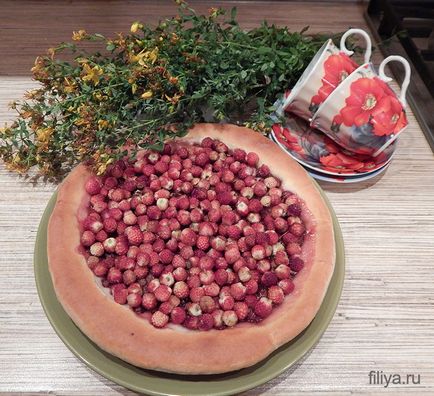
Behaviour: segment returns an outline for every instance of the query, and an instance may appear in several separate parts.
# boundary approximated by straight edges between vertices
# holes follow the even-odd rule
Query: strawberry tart
[[[198,124],[185,137],[165,144],[163,152],[141,151],[135,158],[119,160],[101,177],[94,176],[85,165],[80,165],[72,171],[59,188],[57,199],[48,227],[48,247],[49,269],[58,299],[75,324],[102,349],[136,366],[168,372],[191,374],[222,373],[247,367],[259,362],[280,346],[294,338],[309,325],[319,309],[328,287],[335,265],[335,246],[332,221],[327,206],[307,173],[275,144],[256,132],[232,125]]]

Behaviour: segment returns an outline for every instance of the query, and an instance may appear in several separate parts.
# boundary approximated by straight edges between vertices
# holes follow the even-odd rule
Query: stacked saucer
[[[341,147],[326,135],[311,127],[308,122],[293,114],[285,114],[285,122],[274,124],[270,136],[285,152],[297,161],[306,169],[311,176],[319,180],[337,183],[354,183],[364,181],[373,178],[386,170],[396,149],[397,142],[392,143],[383,151],[375,157],[353,153]]]

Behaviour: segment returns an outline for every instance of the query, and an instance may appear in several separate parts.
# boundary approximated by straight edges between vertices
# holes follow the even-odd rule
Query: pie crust
[[[189,330],[182,326],[170,324],[162,329],[155,328],[145,319],[138,316],[128,307],[115,303],[110,294],[101,287],[99,280],[87,266],[85,258],[80,252],[80,221],[86,217],[89,197],[83,186],[91,174],[84,165],[77,166],[62,183],[58,191],[57,201],[48,225],[48,252],[49,268],[57,298],[76,325],[94,342],[104,350],[136,366],[167,372],[190,374],[210,374],[227,372],[251,366],[265,358],[272,352],[295,337],[308,326],[318,311],[325,295],[334,269],[335,259],[335,247],[332,221],[328,208],[312,180],[302,168],[275,144],[263,136],[249,129],[226,124],[197,124],[182,140],[190,142],[199,142],[207,136],[221,140],[231,148],[240,148],[258,153],[261,162],[270,166],[272,174],[282,180],[282,188],[296,193],[304,202],[302,218],[307,230],[301,256],[306,264],[294,279],[295,291],[287,296],[282,304],[273,310],[269,317],[258,323],[239,323],[235,327],[222,330],[199,331]]]

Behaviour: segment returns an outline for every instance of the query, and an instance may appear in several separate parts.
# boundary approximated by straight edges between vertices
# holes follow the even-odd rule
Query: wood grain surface
[[[390,393],[434,395],[434,158],[413,115],[409,109],[410,127],[401,137],[395,157],[385,174],[369,181],[351,185],[320,183],[331,201],[341,224],[346,248],[347,265],[345,283],[342,298],[333,321],[317,346],[292,368],[268,383],[251,391],[245,395],[309,395],[313,393],[345,395]],[[46,318],[39,302],[34,281],[32,257],[37,227],[45,206],[56,186],[49,184],[31,185],[0,166],[0,393],[75,395],[129,395],[133,393],[99,376],[75,358],[57,336]],[[130,22],[139,19],[151,22],[174,13],[176,9],[171,2],[143,1],[17,1],[2,0],[0,4],[2,18],[0,28],[0,124],[13,119],[14,115],[8,108],[8,101],[20,98],[24,91],[35,86],[27,74],[35,56],[49,46],[70,36],[71,31],[81,28],[107,33],[129,29]],[[341,31],[350,26],[365,26],[360,6],[352,4],[265,2],[203,2],[190,2],[200,11],[218,3],[230,7],[237,3],[240,17],[246,27],[256,26],[262,18],[297,29],[309,24],[313,31]],[[392,374],[413,374],[421,376],[419,385],[390,385],[388,389],[381,385],[370,385],[368,375],[371,370]]]

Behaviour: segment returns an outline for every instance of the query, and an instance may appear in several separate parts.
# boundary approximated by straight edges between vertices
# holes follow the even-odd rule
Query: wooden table
[[[277,395],[322,393],[327,394],[379,393],[387,390],[381,385],[369,385],[370,371],[381,371],[385,374],[420,375],[420,385],[393,385],[393,392],[403,394],[434,394],[434,158],[410,109],[409,114],[410,126],[400,139],[399,147],[391,165],[383,176],[360,184],[340,185],[321,183],[334,207],[341,224],[346,246],[347,266],[343,295],[333,321],[317,346],[292,368],[268,383],[247,393],[248,395],[273,394]],[[46,318],[39,302],[34,282],[32,257],[36,232],[41,215],[56,185],[47,184],[31,185],[0,166],[0,392],[46,393],[84,395],[131,394],[123,388],[97,375],[74,357],[57,336]],[[68,39],[72,30],[81,28],[108,33],[128,29],[131,22],[136,20],[155,21],[159,17],[173,15],[176,7],[170,2],[140,1],[114,2],[82,1],[40,2],[3,0],[0,5],[2,12],[0,32],[0,125],[14,117],[6,104],[13,99],[20,98],[24,91],[35,86],[27,74],[35,56],[58,41]],[[325,4],[244,1],[238,4],[240,18],[246,27],[256,26],[262,18],[298,29],[309,24],[313,31],[343,31],[349,26],[365,26],[361,6],[349,3]],[[190,3],[203,12],[211,5],[204,1]],[[235,2],[225,2],[225,6],[231,7]]]

